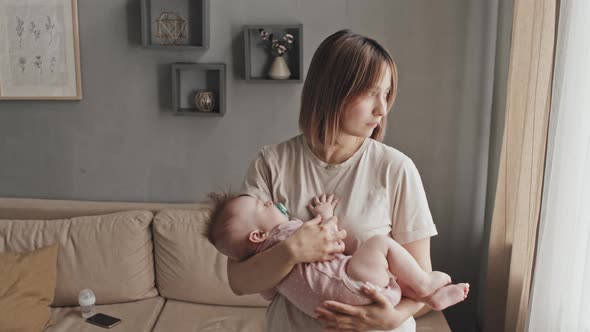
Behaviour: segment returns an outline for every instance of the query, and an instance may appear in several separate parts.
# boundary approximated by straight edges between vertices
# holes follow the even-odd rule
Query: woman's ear
[[[254,243],[258,243],[262,242],[266,240],[268,236],[268,233],[261,230],[255,230],[249,233],[249,240]]]

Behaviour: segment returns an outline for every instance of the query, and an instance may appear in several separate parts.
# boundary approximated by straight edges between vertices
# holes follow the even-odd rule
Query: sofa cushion
[[[258,332],[263,331],[265,312],[266,308],[258,307],[238,307],[210,305],[190,303],[173,300],[168,300],[165,305],[153,331],[155,332],[186,331],[213,332],[223,331],[244,332]]]
[[[154,279],[152,245],[150,225],[154,215],[148,211],[128,211],[119,213],[54,220],[0,220],[0,252],[10,251],[23,252],[32,250],[54,243],[60,244],[57,262],[57,282],[53,306],[78,305],[77,299],[80,289],[91,288],[97,296],[97,304],[108,304],[138,300],[157,296]]]
[[[169,299],[208,304],[247,306],[265,306],[269,303],[256,294],[241,296],[234,295],[228,285],[227,272],[227,258],[219,253],[202,235],[204,224],[209,215],[209,210],[204,208],[199,210],[179,210],[175,209],[163,210],[156,214],[153,225],[154,239],[154,251],[157,287],[161,295]]]
[[[58,251],[56,244],[26,253],[0,253],[0,319],[2,330],[9,331],[40,331],[50,322],[50,305],[53,300],[56,282],[56,263]]]
[[[158,296],[153,298],[132,302],[108,305],[100,305],[95,307],[96,311],[102,313],[121,319],[121,323],[111,329],[113,332],[120,331],[152,331],[152,330],[166,300]],[[55,324],[43,331],[45,332],[92,332],[109,331],[97,326],[87,323],[82,317],[79,307],[51,308],[51,317]],[[181,331],[173,329],[172,331]]]

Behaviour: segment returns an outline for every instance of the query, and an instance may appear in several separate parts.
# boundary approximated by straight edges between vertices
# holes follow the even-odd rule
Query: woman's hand
[[[363,286],[361,290],[373,303],[368,305],[360,306],[355,306],[333,301],[326,301],[315,309],[316,317],[324,326],[325,331],[357,331],[380,330],[391,330],[397,328],[407,319],[412,315],[409,313],[405,313],[396,309],[385,297],[374,288]]]
[[[331,260],[335,254],[343,252],[345,248],[343,240],[346,236],[346,231],[342,230],[334,232],[337,228],[337,217],[332,217],[323,222],[320,215],[313,219],[305,223],[291,236],[284,241],[289,247],[295,264]]]

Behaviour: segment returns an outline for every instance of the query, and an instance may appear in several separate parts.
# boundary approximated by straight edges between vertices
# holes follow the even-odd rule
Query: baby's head
[[[281,212],[271,201],[265,202],[249,196],[238,196],[230,194],[209,193],[209,197],[213,205],[210,219],[206,227],[204,234],[213,245],[223,254],[235,260],[240,261],[254,254],[258,244],[266,240],[270,231],[281,223],[288,221],[288,217]]]

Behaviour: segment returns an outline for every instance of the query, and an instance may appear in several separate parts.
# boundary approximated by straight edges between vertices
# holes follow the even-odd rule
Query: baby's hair
[[[223,192],[212,192],[207,194],[208,199],[208,203],[211,205],[210,210],[211,212],[209,217],[205,224],[205,227],[202,234],[204,237],[208,239],[211,244],[215,245],[219,239],[218,235],[221,233],[219,227],[224,228],[223,221],[223,212],[228,203],[239,196],[231,191]]]

